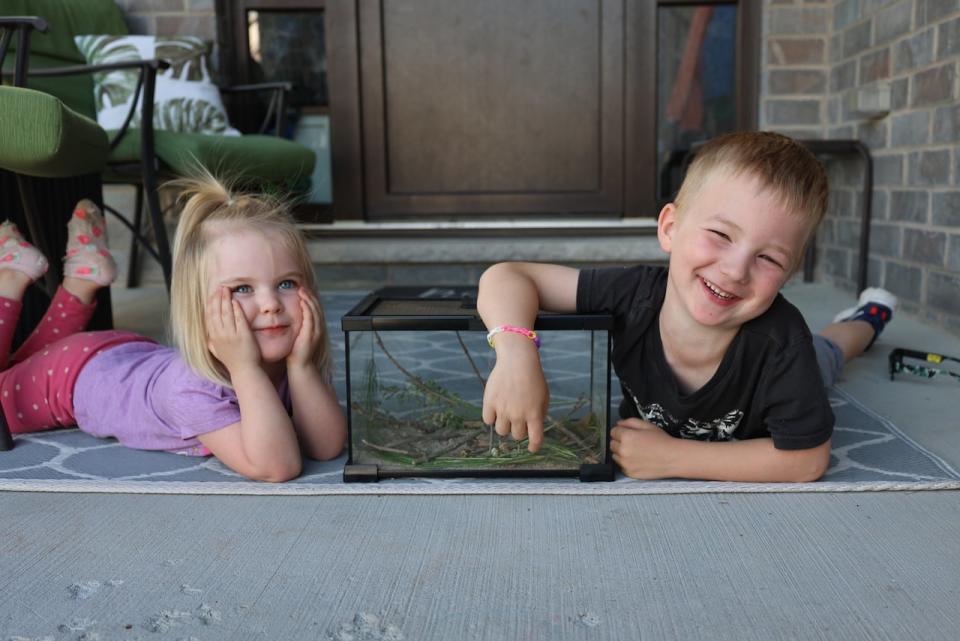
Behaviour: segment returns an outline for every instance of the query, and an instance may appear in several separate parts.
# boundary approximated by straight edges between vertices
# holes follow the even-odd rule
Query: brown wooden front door
[[[322,11],[326,54],[319,80],[329,101],[334,218],[338,220],[411,220],[654,216],[677,183],[678,162],[689,145],[732,128],[749,129],[756,125],[760,0],[414,0],[217,0],[228,75],[248,83],[247,12],[285,12],[307,18]],[[297,80],[296,68],[284,77],[282,65],[268,80]],[[717,28],[723,24],[735,35],[724,38]],[[719,80],[726,93],[716,98]]]
[[[623,211],[624,51],[623,4],[621,0],[536,0],[519,3],[514,0],[393,0],[359,3],[359,26],[366,212],[368,217],[533,214],[619,214]]]

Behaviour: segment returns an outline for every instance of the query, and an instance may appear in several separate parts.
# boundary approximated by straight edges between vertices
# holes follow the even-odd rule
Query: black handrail
[[[285,125],[286,99],[287,93],[292,90],[293,83],[285,81],[270,82],[219,87],[222,93],[234,93],[253,92],[269,90],[272,92],[267,112],[258,132],[265,133],[270,118],[274,115],[275,136],[282,137]]]
[[[868,277],[868,261],[872,204],[873,167],[871,155],[866,145],[857,139],[844,139],[828,140],[803,140],[799,141],[815,154],[832,155],[858,155],[864,163],[863,174],[863,196],[859,245],[857,284],[857,295],[866,288]],[[813,277],[811,260],[804,267],[804,278],[809,282]],[[810,240],[812,248],[814,241]]]

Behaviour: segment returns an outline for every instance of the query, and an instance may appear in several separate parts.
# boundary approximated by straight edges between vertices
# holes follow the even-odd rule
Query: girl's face
[[[238,228],[221,231],[209,246],[207,296],[212,296],[220,287],[227,286],[239,304],[260,350],[262,362],[266,364],[282,362],[291,352],[302,323],[302,312],[298,291],[304,282],[304,276],[298,263],[277,232]]]

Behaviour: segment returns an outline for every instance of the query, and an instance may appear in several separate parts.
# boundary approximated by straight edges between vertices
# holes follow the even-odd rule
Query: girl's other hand
[[[225,286],[219,288],[208,298],[205,317],[209,349],[231,374],[235,374],[239,368],[246,366],[260,366],[261,355],[252,332],[240,306],[233,298],[229,288]]]
[[[302,367],[312,365],[322,342],[324,329],[320,320],[322,316],[320,309],[320,304],[315,295],[301,286],[298,290],[302,315],[302,324],[291,351],[287,358],[287,367]]]

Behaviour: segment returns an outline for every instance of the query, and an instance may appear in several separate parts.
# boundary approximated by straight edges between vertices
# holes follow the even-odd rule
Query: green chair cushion
[[[0,86],[0,144],[0,168],[24,175],[44,177],[65,177],[103,172],[109,150],[109,142],[105,131],[95,122],[71,110],[54,96],[27,88]]]
[[[255,135],[233,136],[219,136],[161,131],[154,131],[156,154],[163,164],[165,172],[183,176],[194,174],[198,163],[217,174],[251,178],[260,181],[284,185],[300,184],[312,175],[316,159],[314,152],[301,144],[273,136]],[[110,155],[109,162],[140,162],[140,129],[130,129]],[[111,139],[116,132],[110,132]]]
[[[47,77],[28,75],[27,86],[32,89],[53,95],[61,100],[70,108],[76,112],[96,121],[96,114],[94,98],[93,74],[76,74],[78,75]],[[65,66],[63,61],[40,55],[32,55],[30,61],[30,71],[53,67],[61,67]],[[75,64],[70,61],[69,65]]]

